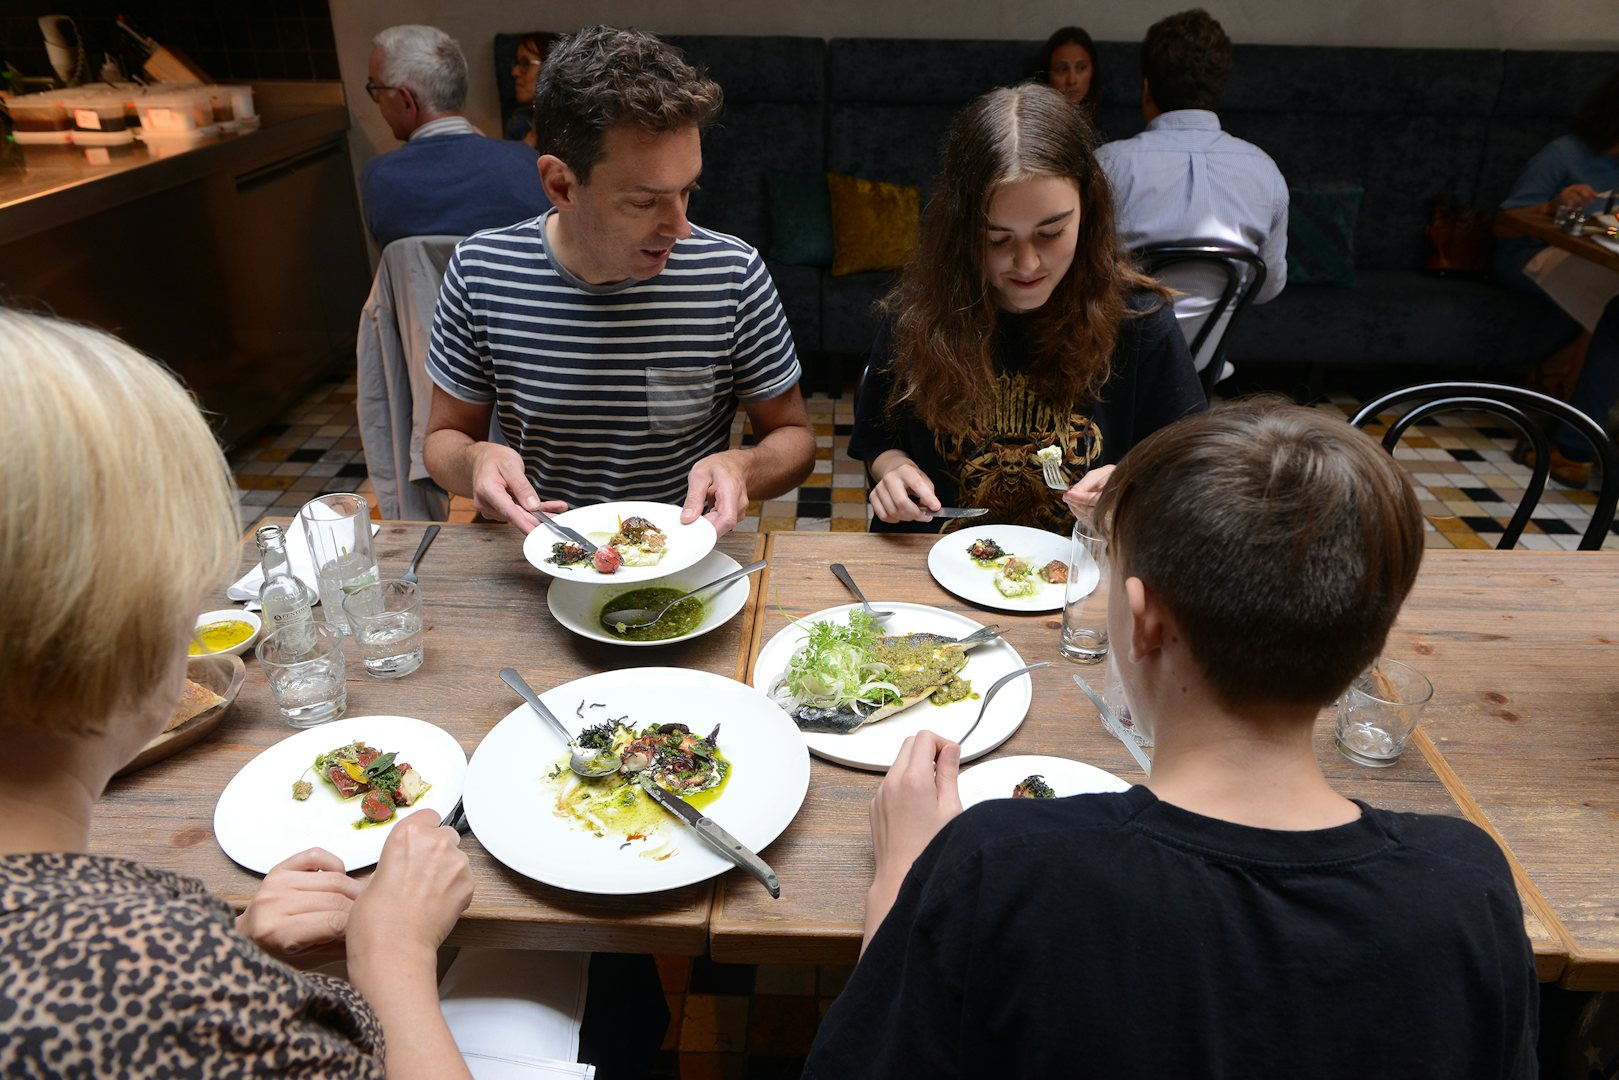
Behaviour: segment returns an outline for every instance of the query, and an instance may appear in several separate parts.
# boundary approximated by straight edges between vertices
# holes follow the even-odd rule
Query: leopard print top
[[[0,1076],[39,1078],[383,1077],[383,1038],[376,1016],[348,983],[330,977],[301,973],[273,958],[236,932],[229,905],[207,894],[199,882],[118,858],[80,854],[38,853],[0,857]]]

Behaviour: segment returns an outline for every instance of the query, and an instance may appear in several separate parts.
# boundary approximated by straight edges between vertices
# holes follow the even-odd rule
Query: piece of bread
[[[187,678],[179,703],[176,706],[165,731],[171,731],[193,718],[224,703],[225,699],[214,691]]]

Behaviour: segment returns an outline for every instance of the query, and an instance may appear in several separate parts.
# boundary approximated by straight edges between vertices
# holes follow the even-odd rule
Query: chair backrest
[[[1176,315],[1207,394],[1211,393],[1222,372],[1222,344],[1240,315],[1260,292],[1266,280],[1265,263],[1253,252],[1233,245],[1215,242],[1188,242],[1146,246],[1136,251],[1145,271],[1165,284],[1186,294],[1176,300]]]
[[[1381,443],[1392,454],[1401,437],[1415,423],[1436,413],[1461,410],[1486,412],[1509,420],[1534,449],[1534,463],[1529,484],[1497,547],[1503,549],[1515,547],[1543,493],[1549,473],[1551,440],[1530,412],[1564,423],[1579,433],[1594,447],[1601,476],[1601,486],[1591,519],[1579,545],[1579,550],[1599,550],[1613,521],[1619,497],[1619,452],[1602,427],[1578,410],[1555,398],[1522,388],[1480,382],[1440,382],[1417,385],[1390,392],[1364,406],[1351,420],[1352,426],[1363,427],[1391,409],[1410,403],[1416,403],[1388,426]]]

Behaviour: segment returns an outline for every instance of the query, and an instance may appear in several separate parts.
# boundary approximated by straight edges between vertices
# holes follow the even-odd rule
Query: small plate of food
[[[1129,789],[1130,783],[1104,770],[1082,762],[1052,756],[1032,755],[1013,755],[984,762],[962,771],[959,776],[958,791],[964,808],[992,799],[1011,798],[1058,798],[1087,793],[1122,792]]]
[[[190,657],[187,664],[187,675],[181,696],[164,731],[149,741],[139,754],[118,772],[120,777],[191,746],[217,727],[238,695],[245,680],[245,666],[240,657],[231,653]]]
[[[393,822],[424,807],[448,816],[462,796],[468,759],[455,738],[435,725],[404,716],[364,716],[347,718],[297,732],[258,754],[229,781],[216,804],[213,831],[227,856],[261,875],[286,858],[308,847],[320,847],[340,857],[349,872],[375,864]]]
[[[676,668],[632,668],[590,675],[539,694],[546,705],[590,750],[614,752],[622,762],[620,771],[598,779],[582,779],[568,769],[569,751],[555,731],[523,703],[497,723],[475,751],[466,776],[465,809],[473,833],[492,856],[520,875],[560,888],[592,894],[635,894],[657,892],[703,881],[735,868],[638,787],[644,776],[706,813],[748,848],[761,853],[793,820],[808,790],[809,759],[793,725],[768,698],[742,683],[706,672]]]
[[[904,740],[924,729],[958,740],[979,716],[982,693],[997,679],[1026,666],[1019,654],[994,631],[964,616],[929,606],[885,601],[880,606],[894,613],[877,624],[856,605],[837,606],[795,620],[764,644],[752,673],[753,685],[768,694],[796,726],[811,753],[849,767],[885,771],[894,764]],[[992,699],[983,720],[963,748],[963,761],[983,756],[1009,738],[1021,724],[1032,701],[1032,682],[1028,678],[1013,680]]]
[[[543,523],[527,535],[523,547],[525,557],[532,565],[555,577],[594,585],[653,581],[687,569],[712,552],[718,536],[711,522],[701,516],[688,526],[680,522],[682,507],[651,502],[621,501],[576,508],[552,517],[559,525],[569,528],[596,546],[596,553],[588,554],[581,545],[568,540]]]
[[[719,551],[712,551],[688,570],[644,584],[598,584],[581,580],[560,579],[552,584],[547,594],[547,606],[559,623],[581,636],[608,643],[640,647],[666,645],[701,636],[728,622],[745,606],[751,590],[751,578],[742,578],[716,592],[683,600],[651,626],[618,633],[603,626],[600,620],[602,613],[629,607],[654,610],[688,592],[741,568],[737,562]]]
[[[1042,612],[1062,610],[1071,538],[1033,528],[1014,525],[984,525],[948,533],[931,547],[928,558],[929,571],[940,585],[965,600],[985,607],[1014,612]]]

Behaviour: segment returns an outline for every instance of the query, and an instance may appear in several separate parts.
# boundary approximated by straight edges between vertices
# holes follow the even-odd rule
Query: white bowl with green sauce
[[[695,598],[700,610],[691,610],[686,603],[679,606],[672,621],[668,614],[647,630],[619,634],[608,631],[600,622],[602,612],[630,607],[655,609],[670,599],[741,568],[736,561],[717,551],[712,551],[695,565],[660,580],[601,585],[580,580],[553,579],[546,598],[552,615],[564,626],[583,637],[612,644],[640,647],[668,645],[698,637],[726,623],[744,607],[750,595],[752,576],[741,579],[716,592]],[[647,602],[647,590],[668,591],[658,602]]]

